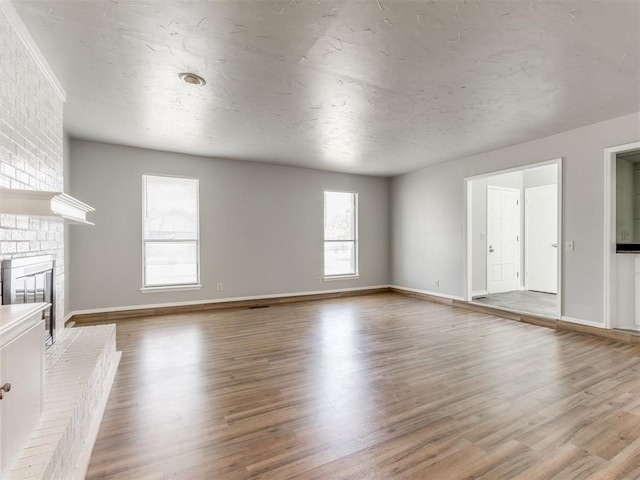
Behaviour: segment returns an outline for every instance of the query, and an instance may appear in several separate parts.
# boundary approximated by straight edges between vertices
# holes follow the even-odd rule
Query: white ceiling
[[[16,0],[12,1],[68,94],[64,125],[71,137],[170,151],[346,172],[389,176],[546,136],[640,110],[640,1],[480,1],[476,2],[381,0],[362,1],[256,0],[219,1],[101,0]],[[196,72],[208,80],[203,88],[182,83],[177,76],[182,71]]]

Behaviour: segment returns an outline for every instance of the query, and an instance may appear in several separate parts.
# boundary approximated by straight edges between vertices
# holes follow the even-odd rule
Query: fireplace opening
[[[43,312],[45,323],[45,345],[50,346],[55,340],[55,261],[54,256],[44,255],[3,260],[1,265],[2,305],[45,302],[51,305]]]

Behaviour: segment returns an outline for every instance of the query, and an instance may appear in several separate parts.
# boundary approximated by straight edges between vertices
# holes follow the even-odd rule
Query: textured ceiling
[[[72,137],[163,150],[347,172],[389,176],[546,136],[640,110],[640,1],[480,1],[476,2],[379,0],[365,1],[238,1],[16,0],[12,1],[68,94],[64,126]],[[178,72],[197,72],[208,81],[203,88],[181,83]]]

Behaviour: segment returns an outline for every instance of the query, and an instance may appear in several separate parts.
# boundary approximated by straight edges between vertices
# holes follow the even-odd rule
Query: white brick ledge
[[[65,329],[56,343],[47,351],[45,381],[44,408],[40,423],[33,437],[27,444],[9,475],[9,480],[66,480],[85,477],[92,450],[121,355],[116,349],[115,324]]]

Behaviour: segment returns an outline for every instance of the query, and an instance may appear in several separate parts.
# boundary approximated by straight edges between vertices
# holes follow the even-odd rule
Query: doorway
[[[560,318],[560,259],[561,253],[559,233],[561,205],[560,159],[466,179],[467,189],[467,301],[505,310],[552,318]]]
[[[640,257],[636,253],[640,239],[640,215],[636,214],[640,206],[638,200],[640,193],[640,141],[607,148],[604,152],[605,173],[604,178],[605,219],[604,240],[605,279],[604,284],[604,312],[605,328],[619,329],[636,332],[640,331]]]
[[[534,291],[552,294],[557,294],[557,252],[558,248],[557,219],[557,184],[525,188],[525,290]]]

